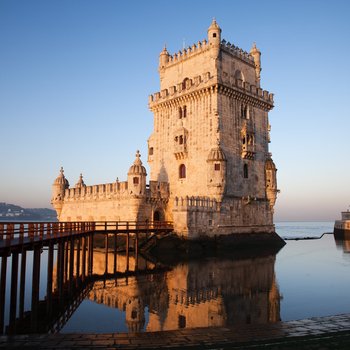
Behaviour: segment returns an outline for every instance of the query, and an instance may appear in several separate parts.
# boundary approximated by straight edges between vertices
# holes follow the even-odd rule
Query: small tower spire
[[[166,43],[164,46],[164,47],[159,56],[159,70],[163,70],[169,61],[169,54],[166,47]]]
[[[261,63],[261,54],[260,50],[256,47],[256,43],[254,41],[252,48],[250,52],[250,54],[253,58],[254,59],[255,67],[256,83],[257,87],[260,87],[260,81]]]

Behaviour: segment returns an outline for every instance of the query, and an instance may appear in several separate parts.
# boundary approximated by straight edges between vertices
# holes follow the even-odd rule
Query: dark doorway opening
[[[161,221],[161,215],[159,211],[155,211],[153,217],[153,221]]]

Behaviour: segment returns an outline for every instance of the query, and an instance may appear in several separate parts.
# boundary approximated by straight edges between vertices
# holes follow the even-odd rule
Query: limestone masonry
[[[139,152],[127,175],[127,181],[89,186],[85,186],[82,175],[74,187],[70,187],[62,169],[53,185],[52,204],[60,221],[68,221],[165,220],[172,221],[177,234],[190,238],[236,233],[274,232],[273,210],[277,195],[276,168],[268,149],[270,126],[267,113],[273,108],[273,94],[260,88],[261,54],[254,43],[250,54],[221,39],[221,30],[214,19],[208,30],[208,38],[172,55],[164,48],[159,58],[160,91],[149,97],[149,107],[154,115],[154,130],[148,141],[148,161],[150,168],[150,182],[146,184],[146,170],[142,164]]]

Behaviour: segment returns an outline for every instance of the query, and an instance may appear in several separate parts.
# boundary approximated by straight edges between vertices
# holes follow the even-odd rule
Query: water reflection
[[[171,330],[183,328],[210,327],[242,324],[275,322],[280,320],[280,296],[275,276],[275,254],[261,256],[233,258],[210,258],[183,263],[170,267],[144,258],[140,253],[132,238],[123,244],[112,237],[98,240],[96,236],[88,234],[77,238],[69,237],[45,244],[39,244],[22,248],[21,251],[9,251],[1,257],[0,299],[0,331],[9,334],[85,331],[106,332],[105,328],[100,329],[96,322],[93,329],[87,330],[83,326],[86,319],[106,318],[105,310],[102,306],[115,310],[115,328],[107,330],[115,332],[126,330],[130,332]],[[126,245],[131,247],[130,251],[125,250]],[[79,329],[74,328],[78,322]]]
[[[345,254],[349,254],[350,252],[350,232],[338,233],[340,232],[335,232],[334,235],[335,242],[338,249],[343,250],[343,251]]]
[[[280,294],[276,283],[274,269],[275,255],[237,260],[224,260],[215,258],[179,264],[171,270],[163,273],[155,273],[144,276],[137,276],[127,279],[113,279],[95,282],[89,296],[91,300],[125,312],[125,322],[129,332],[174,330],[184,328],[223,326],[239,324],[277,322],[280,318]],[[148,311],[148,322],[145,324],[145,315]]]

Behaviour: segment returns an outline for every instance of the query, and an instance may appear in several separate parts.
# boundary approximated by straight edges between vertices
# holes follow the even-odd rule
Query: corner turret
[[[267,159],[265,163],[265,167],[266,189],[266,196],[269,201],[271,211],[273,212],[275,203],[276,202],[277,194],[279,191],[277,188],[277,183],[276,174],[277,170],[275,165],[271,157],[271,154],[269,154]]]
[[[261,53],[259,49],[257,48],[255,43],[253,43],[252,50],[251,48],[250,55],[253,57],[255,65],[256,87],[260,87],[260,81],[261,63]]]
[[[227,160],[225,155],[221,147],[219,141],[217,141],[217,146],[211,149],[208,156],[207,160],[208,168],[208,178],[207,176],[208,183],[208,187],[211,195],[221,196],[225,193],[226,177],[226,166]]]
[[[61,167],[59,176],[56,178],[52,186],[52,196],[51,203],[56,211],[58,220],[60,215],[62,209],[65,192],[65,190],[69,188],[69,183],[67,179],[66,179],[64,175],[64,171],[63,167]]]
[[[159,57],[159,71],[160,71],[165,68],[166,65],[169,61],[169,54],[166,48],[166,46],[164,46],[164,48],[160,54]]]
[[[75,188],[79,188],[86,187],[86,185],[83,180],[83,176],[81,173],[78,181],[75,185]]]
[[[208,42],[210,47],[213,51],[213,56],[215,57],[219,57],[221,38],[221,29],[217,23],[215,19],[214,18],[207,32],[208,34]]]
[[[132,194],[139,195],[143,195],[145,194],[146,186],[146,179],[147,173],[145,168],[142,164],[142,162],[140,159],[141,156],[138,150],[137,150],[136,154],[136,158],[133,165],[129,168],[128,177],[128,185],[129,193]]]

